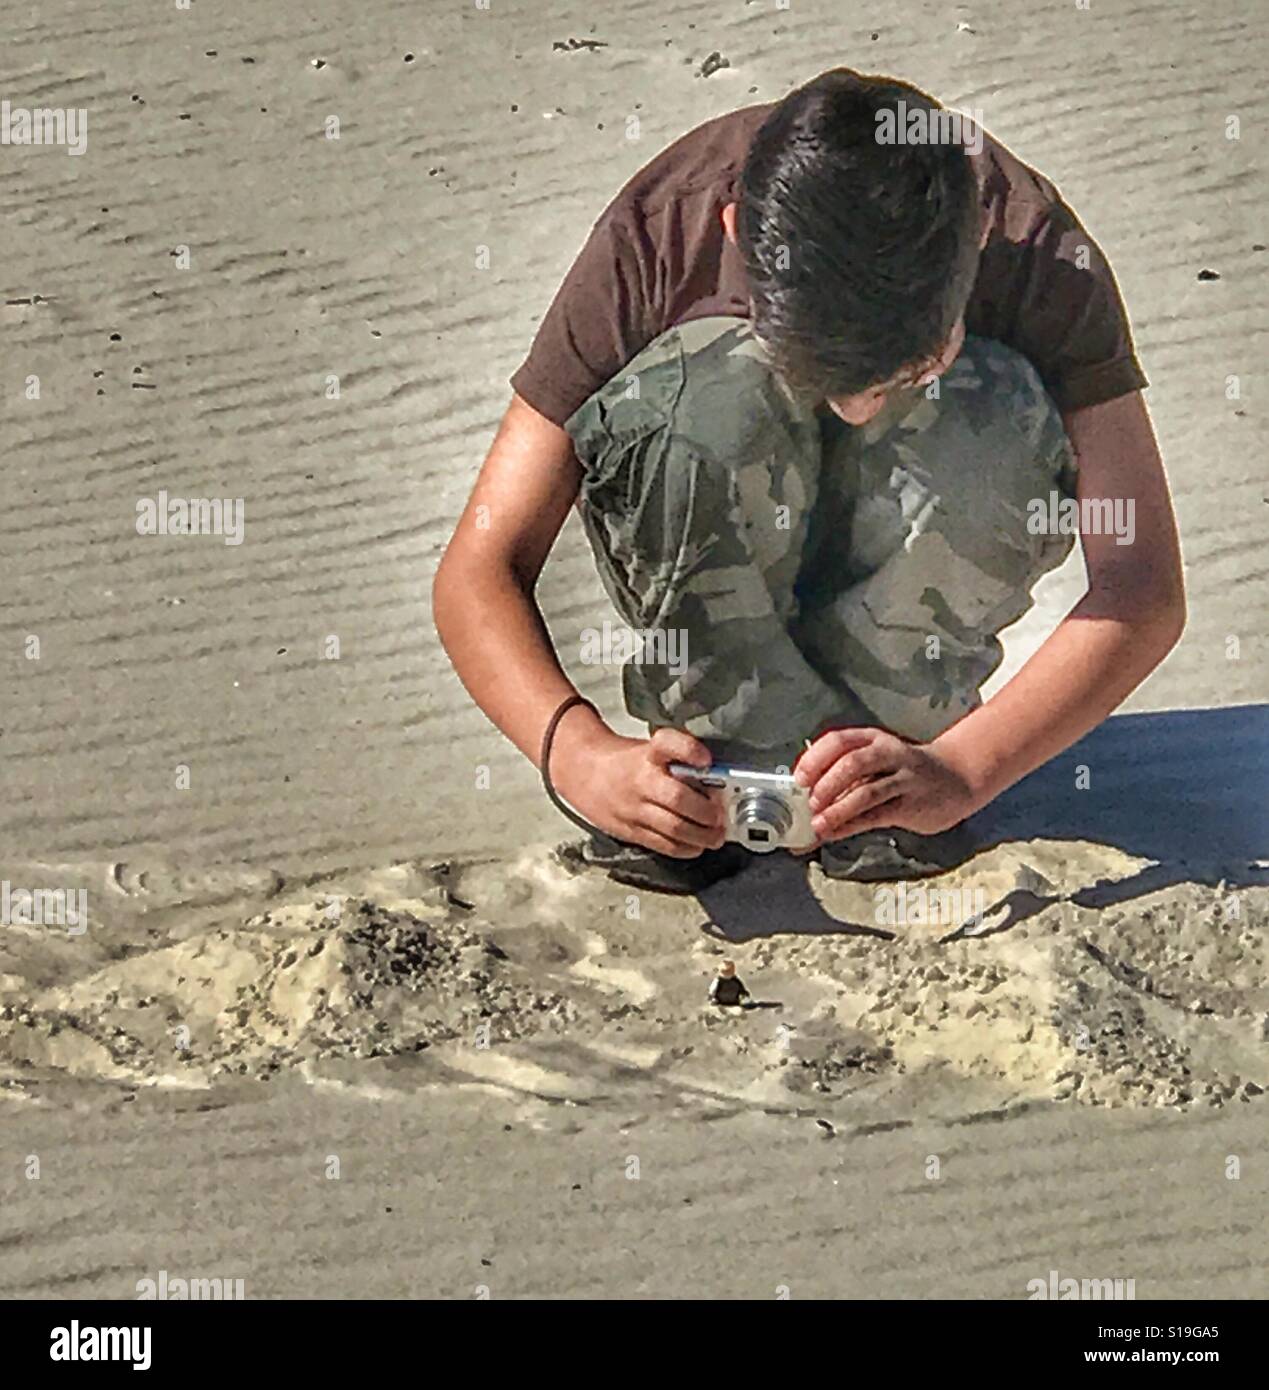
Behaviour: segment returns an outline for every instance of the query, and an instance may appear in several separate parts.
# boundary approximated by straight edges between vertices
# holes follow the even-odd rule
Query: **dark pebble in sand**
[[[703,62],[700,69],[700,76],[707,78],[717,71],[730,67],[730,61],[718,52],[714,51]]]
[[[112,342],[118,342],[122,341],[120,333],[111,333],[109,336],[109,340]]]
[[[403,62],[410,63],[414,61],[414,53],[408,53],[404,55]]]
[[[1220,273],[1210,269],[1204,268],[1199,271],[1197,277],[1198,281],[1213,281],[1221,279]]]

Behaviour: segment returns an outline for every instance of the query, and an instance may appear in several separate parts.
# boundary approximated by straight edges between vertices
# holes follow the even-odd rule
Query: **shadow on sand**
[[[1049,896],[1023,891],[1007,899],[1004,921],[996,920],[992,932],[1012,926],[1063,898],[1084,907],[1106,907],[1183,883],[1236,888],[1269,885],[1269,704],[1114,716],[1070,749],[1023,780],[966,823],[979,849],[1030,840],[1085,841],[1113,847],[1151,864],[1131,878],[1091,883],[1074,892]],[[712,918],[707,930],[732,942],[785,933],[848,933],[888,938],[891,934],[872,926],[842,921],[829,914],[811,892],[803,866],[782,854],[704,892],[699,899]]]

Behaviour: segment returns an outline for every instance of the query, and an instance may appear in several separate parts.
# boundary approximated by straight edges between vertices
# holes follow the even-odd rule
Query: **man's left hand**
[[[821,842],[831,842],[875,828],[900,828],[923,834],[936,834],[955,825],[980,808],[966,776],[935,750],[935,745],[914,743],[882,729],[856,727],[829,731],[821,735],[799,759],[793,771],[797,781],[809,789],[813,828]]]

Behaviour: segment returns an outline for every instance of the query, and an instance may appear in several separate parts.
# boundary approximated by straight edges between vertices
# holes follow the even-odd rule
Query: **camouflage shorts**
[[[745,319],[715,317],[687,323],[660,336],[566,422],[584,473],[578,506],[605,585],[623,621],[641,634],[674,634],[685,658],[674,663],[633,660],[622,671],[627,708],[651,726],[684,727],[728,755],[755,748],[786,762],[806,738],[835,723],[873,723],[912,738],[930,739],[979,703],[979,688],[1002,660],[998,633],[1030,608],[1032,586],[1068,554],[1072,537],[1030,534],[1026,522],[1030,499],[1074,491],[1075,463],[1059,414],[1027,360],[998,342],[970,337],[931,400],[923,388],[898,394],[864,427],[847,426],[830,411],[794,402],[773,374]]]

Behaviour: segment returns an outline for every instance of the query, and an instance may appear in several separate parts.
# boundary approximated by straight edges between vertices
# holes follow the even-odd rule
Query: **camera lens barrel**
[[[771,790],[750,788],[744,791],[737,797],[734,807],[734,820],[744,842],[752,849],[763,850],[776,848],[793,825],[793,813],[785,798]]]

